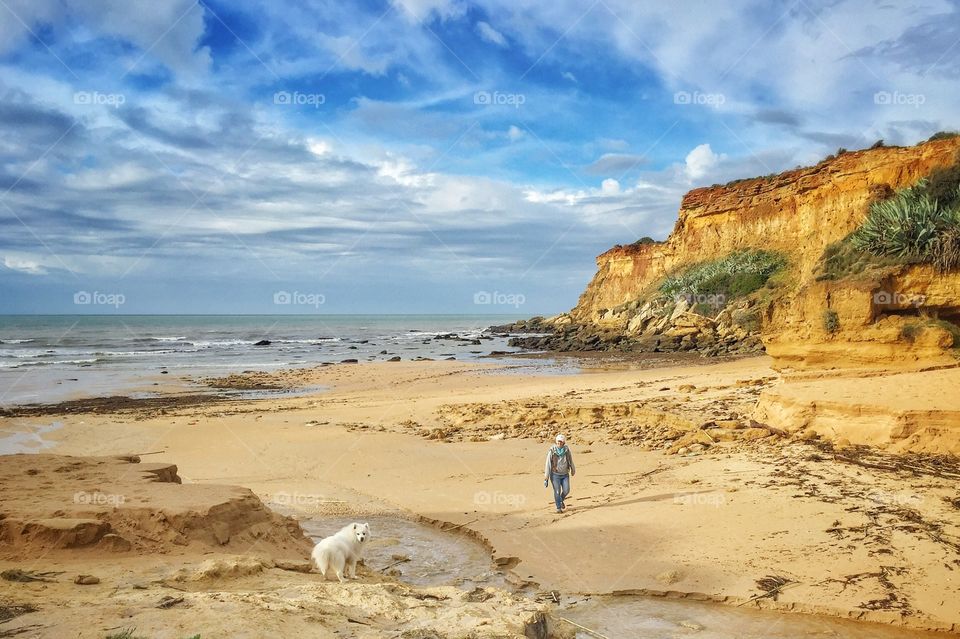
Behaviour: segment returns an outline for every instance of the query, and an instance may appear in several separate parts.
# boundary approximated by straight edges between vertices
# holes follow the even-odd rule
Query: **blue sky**
[[[663,240],[674,224],[681,196],[690,188],[812,164],[838,147],[862,148],[881,138],[889,144],[912,144],[960,124],[960,3],[953,1],[656,2],[619,0],[533,2],[497,0],[288,1],[0,0],[0,312],[203,313],[350,312],[554,313],[570,308],[594,271],[594,257],[616,243],[628,243],[647,235]],[[298,293],[311,303],[275,304],[278,292]]]

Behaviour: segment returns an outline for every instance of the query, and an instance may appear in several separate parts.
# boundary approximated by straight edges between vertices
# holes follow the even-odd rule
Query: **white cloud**
[[[460,16],[465,12],[466,8],[460,0],[393,0],[393,5],[399,8],[410,17],[418,21],[422,21],[427,19],[434,13],[442,19],[446,19]]]
[[[40,260],[33,257],[22,255],[7,254],[4,257],[3,263],[6,268],[28,274],[33,275],[42,275],[47,273],[46,267]]]
[[[617,195],[620,191],[620,183],[615,179],[610,178],[603,180],[601,186],[601,192],[605,195]]]
[[[324,156],[331,152],[331,145],[328,141],[316,138],[308,138],[306,141],[307,147],[311,153],[317,156]]]
[[[508,130],[507,133],[508,138],[512,141],[516,141],[524,137],[524,131],[514,125],[511,125]]]
[[[705,176],[711,172],[725,156],[714,153],[709,144],[705,143],[696,147],[689,152],[685,159],[685,173],[689,180],[696,180]]]
[[[64,2],[60,0],[19,0],[5,5],[0,13],[0,50],[8,50],[18,45],[41,25],[56,32],[66,29],[70,20],[79,20],[89,27],[88,34],[113,36],[135,45],[144,55],[137,54],[130,61],[138,64],[128,71],[139,72],[155,60],[178,73],[181,79],[196,77],[209,69],[211,60],[209,47],[196,47],[205,32],[205,7],[194,0],[175,0],[151,4],[149,10],[142,10],[123,2]]]
[[[561,77],[571,82],[576,83],[578,82],[576,76],[572,73],[568,71],[564,71],[563,73],[562,71]]]
[[[488,23],[483,21],[479,21],[476,26],[477,33],[483,40],[501,47],[506,47],[508,43],[504,35],[495,29]]]
[[[378,162],[378,175],[388,179],[402,186],[409,187],[420,187],[432,185],[435,176],[430,173],[424,173],[418,172],[414,164],[406,158],[389,154],[387,158]]]

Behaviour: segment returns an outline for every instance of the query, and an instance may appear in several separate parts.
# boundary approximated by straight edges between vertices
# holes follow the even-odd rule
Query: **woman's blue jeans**
[[[570,478],[569,474],[563,474],[551,473],[551,482],[553,487],[556,509],[560,510],[564,508],[564,501],[570,490]]]

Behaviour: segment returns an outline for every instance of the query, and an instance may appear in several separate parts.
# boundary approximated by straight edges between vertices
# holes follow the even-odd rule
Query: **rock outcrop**
[[[513,345],[554,350],[695,350],[707,355],[767,350],[781,367],[867,365],[879,362],[916,365],[942,364],[957,361],[948,352],[956,338],[951,325],[960,324],[960,273],[940,274],[925,266],[896,266],[841,281],[821,281],[817,271],[826,247],[845,238],[863,222],[871,202],[917,182],[935,169],[955,163],[960,152],[960,137],[929,141],[913,147],[883,147],[844,153],[811,167],[692,190],[683,198],[674,230],[665,242],[644,242],[612,248],[597,258],[598,271],[571,312],[541,322],[539,326],[553,326],[552,334],[516,338]],[[692,302],[659,299],[656,286],[666,277],[691,266],[742,251],[757,249],[777,252],[787,259],[787,273],[776,289],[732,301],[717,314],[705,312]]]

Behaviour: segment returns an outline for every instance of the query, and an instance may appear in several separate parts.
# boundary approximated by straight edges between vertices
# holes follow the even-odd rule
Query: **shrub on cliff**
[[[869,252],[855,247],[850,236],[827,246],[822,255],[816,269],[816,281],[829,280],[834,281],[861,274],[872,268],[882,268],[898,265],[900,261],[891,257],[878,257]]]
[[[928,141],[933,141],[937,140],[954,138],[960,136],[960,132],[952,131],[940,131],[935,133],[928,138]]]
[[[850,237],[853,248],[881,257],[892,257],[903,263],[933,263],[943,270],[948,270],[960,262],[959,247],[956,237],[960,224],[960,215],[955,204],[960,198],[956,183],[950,191],[953,195],[944,205],[932,195],[929,180],[921,180],[917,185],[900,190],[894,197],[874,202],[864,222]],[[944,176],[938,176],[938,192],[947,190],[949,179],[955,176],[960,180],[960,169],[956,174],[948,170]]]
[[[783,255],[776,252],[760,250],[746,250],[734,252],[720,259],[696,264],[678,273],[666,277],[659,286],[659,292],[664,296],[674,298],[684,297],[697,301],[702,297],[721,302],[716,305],[721,307],[727,302],[744,297],[763,287],[771,276],[787,264]]]

